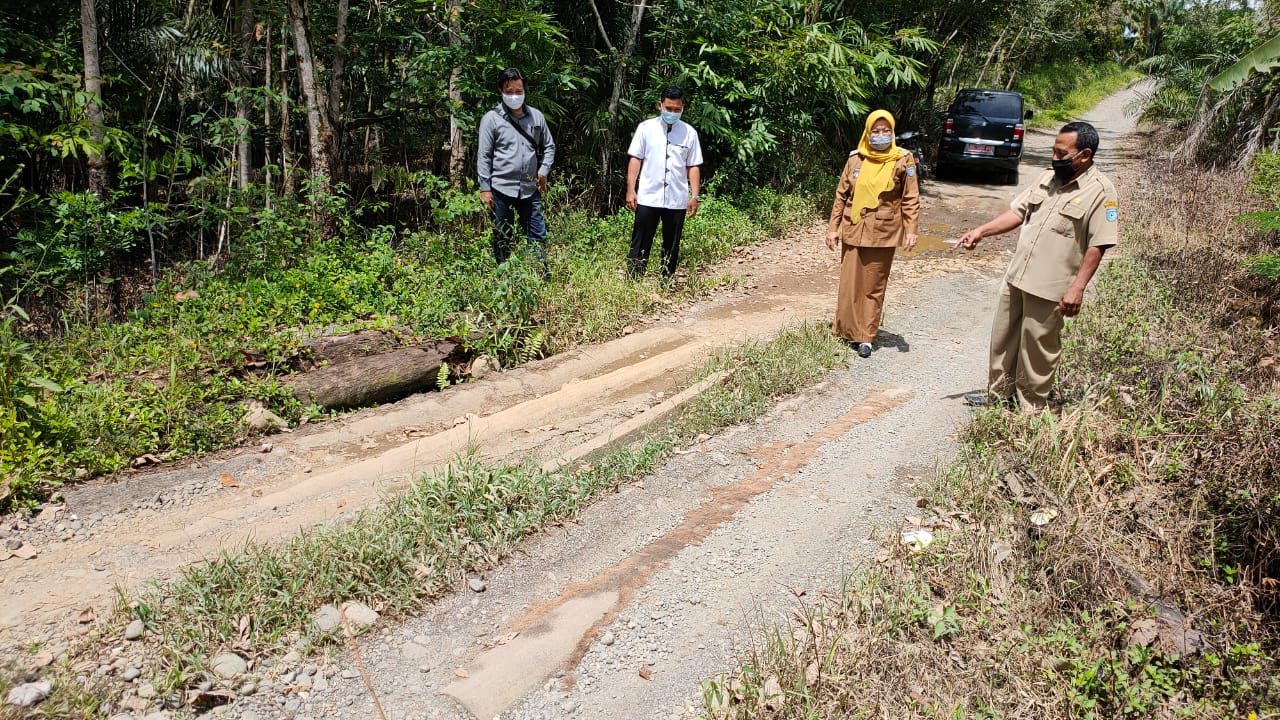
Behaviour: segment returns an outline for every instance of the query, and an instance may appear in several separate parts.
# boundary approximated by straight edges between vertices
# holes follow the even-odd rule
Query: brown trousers
[[[1038,297],[1011,286],[1007,282],[1002,284],[992,325],[989,373],[989,392],[998,399],[1015,397],[1023,410],[1033,411],[1046,407],[1061,353],[1060,335],[1065,320],[1057,310],[1058,302]]]
[[[842,244],[841,269],[835,318],[832,328],[835,334],[850,341],[872,343],[878,333],[887,283],[896,247],[856,247]]]

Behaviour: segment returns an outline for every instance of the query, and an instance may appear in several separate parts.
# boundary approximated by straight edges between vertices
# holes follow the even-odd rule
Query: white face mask
[[[502,98],[504,103],[508,108],[513,110],[521,108],[524,104],[525,94],[515,94],[511,95],[503,94]]]
[[[893,137],[888,135],[880,136],[873,136],[875,135],[869,137],[869,143],[873,150],[883,150],[889,147],[892,143],[894,139]]]

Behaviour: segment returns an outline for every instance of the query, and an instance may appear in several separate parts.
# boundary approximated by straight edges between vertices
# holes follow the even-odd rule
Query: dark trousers
[[[669,209],[638,205],[635,211],[635,217],[627,261],[629,273],[633,278],[641,276],[646,268],[657,226],[661,221],[663,240],[661,258],[663,278],[668,279],[674,275],[678,263],[679,247],[686,215],[686,209]]]
[[[514,242],[513,236],[517,229],[525,238],[530,251],[536,260],[542,264],[545,275],[546,259],[546,228],[542,210],[542,197],[536,193],[528,197],[518,199],[493,190],[493,253],[498,264],[506,263],[512,251]],[[515,220],[517,214],[519,218],[518,226]]]

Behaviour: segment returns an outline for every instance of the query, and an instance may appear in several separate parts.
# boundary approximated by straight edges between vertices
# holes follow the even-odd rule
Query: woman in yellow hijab
[[[857,350],[860,357],[869,357],[878,331],[888,279],[896,247],[911,249],[915,246],[918,232],[919,190],[917,171],[913,155],[895,144],[894,118],[886,110],[876,110],[869,115],[857,150],[850,153],[838,184],[830,217],[826,243],[829,249],[841,251],[841,272],[833,331]]]

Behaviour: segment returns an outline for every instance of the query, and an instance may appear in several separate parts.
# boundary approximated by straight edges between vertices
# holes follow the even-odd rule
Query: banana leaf
[[[1239,60],[1209,81],[1209,88],[1219,92],[1230,90],[1242,83],[1254,72],[1269,72],[1280,66],[1280,34],[1253,49]]]

